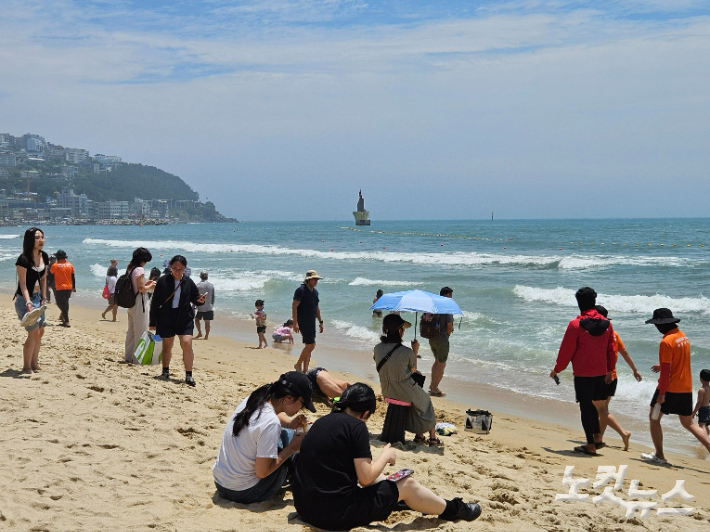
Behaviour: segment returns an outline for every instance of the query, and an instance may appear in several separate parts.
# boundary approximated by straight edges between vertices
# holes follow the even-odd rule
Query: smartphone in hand
[[[396,481],[400,480],[409,476],[413,474],[415,470],[405,468],[398,471],[392,474],[387,477],[386,476],[387,480]]]

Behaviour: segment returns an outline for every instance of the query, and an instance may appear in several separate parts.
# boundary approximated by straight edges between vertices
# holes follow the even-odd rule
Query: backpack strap
[[[389,352],[379,363],[376,368],[378,373],[379,373],[381,369],[384,365],[390,358],[396,349],[402,345],[403,344],[396,344]]]

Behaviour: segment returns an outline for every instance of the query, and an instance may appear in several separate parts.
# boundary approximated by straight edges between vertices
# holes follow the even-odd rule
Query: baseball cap
[[[279,378],[279,382],[283,385],[299,395],[303,400],[303,407],[315,413],[316,411],[312,401],[312,394],[313,392],[311,382],[303,373],[296,371],[291,371],[281,375]]]

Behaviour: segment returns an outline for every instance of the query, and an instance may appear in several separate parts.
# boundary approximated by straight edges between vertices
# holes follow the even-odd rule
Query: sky
[[[710,191],[710,4],[705,0],[490,1],[236,0],[4,0],[0,24],[0,133],[39,133],[50,142],[157,167],[180,176],[223,214],[242,220],[350,220],[361,188],[372,219],[461,219],[504,218],[583,218],[708,216]]]

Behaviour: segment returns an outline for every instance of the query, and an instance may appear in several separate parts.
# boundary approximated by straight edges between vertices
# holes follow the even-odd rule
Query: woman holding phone
[[[481,515],[481,507],[475,503],[464,503],[461,498],[445,500],[423,486],[412,477],[402,473],[399,480],[388,480],[382,474],[385,467],[396,463],[395,450],[387,443],[377,460],[372,458],[366,422],[377,407],[373,389],[362,383],[355,383],[346,389],[332,412],[316,421],[303,439],[293,478],[294,505],[301,518],[310,525],[328,530],[347,530],[373,522],[385,520],[401,501],[413,510],[426,514],[438,515],[440,519],[454,521],[473,521]]]

